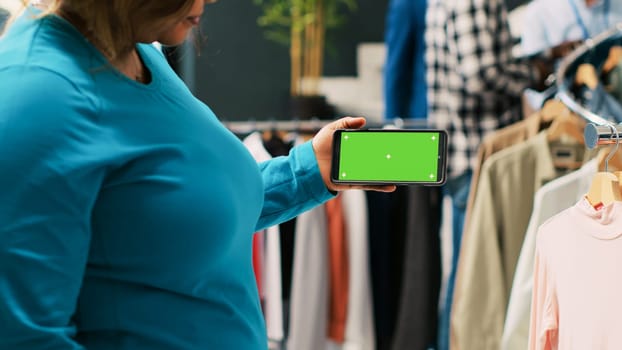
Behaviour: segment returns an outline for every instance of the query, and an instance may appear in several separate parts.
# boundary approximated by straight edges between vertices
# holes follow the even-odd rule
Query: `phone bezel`
[[[333,133],[332,156],[330,177],[332,182],[336,184],[367,185],[411,185],[434,186],[440,186],[444,184],[446,180],[447,168],[447,148],[448,138],[446,130],[434,129],[338,129]],[[341,136],[342,132],[360,132],[403,133],[428,133],[435,132],[439,134],[438,166],[437,173],[439,175],[437,181],[394,181],[388,180],[384,181],[362,180],[342,180],[338,179],[340,154]]]

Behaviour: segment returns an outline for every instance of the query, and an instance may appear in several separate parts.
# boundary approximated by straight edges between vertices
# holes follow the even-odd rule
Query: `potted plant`
[[[262,8],[262,14],[258,19],[259,26],[263,28],[267,39],[288,46],[290,50],[290,107],[289,112],[292,116],[301,118],[332,115],[332,109],[327,104],[324,96],[319,94],[319,82],[323,72],[324,55],[326,46],[325,34],[328,29],[333,29],[344,23],[346,13],[354,11],[356,7],[356,0],[253,0],[256,4]]]

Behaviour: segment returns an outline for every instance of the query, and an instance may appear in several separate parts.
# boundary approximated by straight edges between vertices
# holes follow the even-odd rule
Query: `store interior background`
[[[289,92],[289,53],[288,48],[267,40],[256,22],[261,10],[250,0],[221,0],[216,3],[207,6],[198,38],[199,45],[189,42],[176,53],[174,65],[196,96],[211,107],[219,118],[224,121],[285,120],[296,119],[285,112],[285,106]],[[326,33],[330,47],[325,57],[324,79],[321,84],[321,90],[332,104],[336,105],[338,114],[362,115],[371,120],[382,120],[383,107],[382,94],[382,68],[385,53],[383,42],[386,10],[389,0],[359,0],[357,10],[349,15],[342,26]],[[520,11],[516,7],[526,2],[525,0],[507,0],[507,5],[512,14],[511,21],[517,24]]]
[[[172,64],[196,96],[208,105],[223,122],[248,122],[250,126],[256,121],[298,119],[286,113],[285,107],[289,92],[289,49],[267,40],[256,22],[261,10],[249,0],[221,0],[207,7],[202,21],[198,47],[190,41],[177,51]],[[320,84],[320,92],[326,95],[328,102],[336,107],[337,115],[360,115],[373,122],[384,122],[384,104],[382,92],[383,72],[386,50],[384,43],[385,17],[389,0],[359,0],[357,10],[349,15],[344,25],[326,34],[333,50],[326,53],[323,78]],[[511,30],[518,39],[524,6],[530,0],[506,0]],[[451,251],[451,220],[443,220],[441,232],[443,252]],[[443,253],[443,266],[448,266],[450,256]],[[449,201],[446,197],[442,206],[449,210]],[[443,278],[447,279],[448,269],[443,269]]]
[[[201,51],[194,64],[195,81],[190,83],[197,97],[208,104],[222,120],[282,119],[292,119],[284,111],[283,107],[287,100],[289,85],[289,49],[266,39],[256,20],[262,11],[250,0],[222,0],[207,6],[201,27]],[[327,33],[327,40],[333,51],[326,54],[324,74],[328,76],[356,76],[356,51],[358,43],[371,42],[379,42],[383,41],[384,15],[388,0],[380,0],[370,1],[358,1],[358,9],[349,15],[344,25]]]

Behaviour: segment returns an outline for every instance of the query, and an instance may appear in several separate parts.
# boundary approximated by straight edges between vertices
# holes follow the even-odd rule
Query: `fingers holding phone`
[[[337,120],[323,127],[313,138],[313,147],[324,182],[329,190],[334,191],[340,191],[350,189],[357,189],[386,192],[391,192],[395,190],[395,186],[390,184],[356,184],[336,183],[332,181],[330,175],[334,152],[333,148],[334,140],[336,136],[336,130],[346,129],[351,130],[355,130],[364,127],[366,120],[362,117],[346,117]]]

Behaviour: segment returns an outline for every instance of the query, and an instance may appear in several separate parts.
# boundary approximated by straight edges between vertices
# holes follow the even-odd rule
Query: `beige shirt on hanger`
[[[556,117],[568,112],[567,108],[560,100],[548,100],[540,110],[519,122],[512,124],[497,131],[485,138],[480,145],[478,149],[478,167],[473,170],[473,173],[467,205],[465,227],[471,212],[477,189],[477,185],[479,180],[479,173],[482,165],[491,155],[501,150],[520,143],[536,135],[552,120]]]

